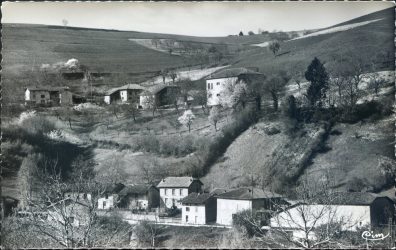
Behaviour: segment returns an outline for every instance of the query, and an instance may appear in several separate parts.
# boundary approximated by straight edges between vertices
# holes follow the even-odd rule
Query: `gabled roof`
[[[116,183],[118,184],[114,184],[106,187],[105,189],[105,193],[110,194],[118,194],[123,188],[124,190],[125,185],[121,183]]]
[[[393,202],[389,197],[385,196],[380,196],[373,193],[365,192],[337,192],[332,194],[331,194],[326,197],[321,197],[315,200],[314,203],[319,204],[340,205],[371,205],[374,201],[377,198],[381,197],[386,198]]]
[[[198,181],[201,185],[203,185],[202,183],[199,179],[195,179],[191,177],[165,177],[157,186],[157,188],[171,187],[180,188],[188,188],[194,181]]]
[[[167,88],[179,88],[179,86],[173,85],[168,85],[160,84],[148,88],[139,95],[143,96],[150,95],[154,95],[158,93],[164,89]]]
[[[220,188],[217,188],[213,189],[210,193],[210,194],[215,195],[219,195],[230,191],[230,189]]]
[[[114,88],[111,89],[107,91],[105,95],[110,95],[118,91],[123,90],[145,90],[145,88],[137,84],[135,84],[129,83],[131,84],[127,84],[120,87]]]
[[[119,193],[120,196],[126,196],[130,194],[146,194],[149,190],[151,187],[156,188],[155,186],[148,184],[137,184],[135,185],[128,185],[123,188]]]
[[[215,197],[225,199],[246,200],[261,199],[275,198],[279,198],[283,196],[280,195],[272,192],[267,191],[257,188],[252,188],[244,187],[242,188],[238,188],[225,193],[220,194]]]
[[[190,193],[190,194],[181,200],[182,204],[195,204],[193,205],[205,204],[206,201],[211,197],[213,197],[213,194],[207,193]]]
[[[245,68],[226,68],[228,69],[223,69],[212,74],[206,77],[205,79],[216,79],[233,77],[237,77],[241,75],[262,75],[264,74]]]
[[[61,87],[45,86],[34,86],[30,87],[26,87],[25,89],[29,89],[31,91],[62,91],[69,90],[69,87]]]

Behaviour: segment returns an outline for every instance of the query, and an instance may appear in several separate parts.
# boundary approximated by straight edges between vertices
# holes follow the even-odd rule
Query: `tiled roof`
[[[153,187],[152,185],[146,184],[138,184],[134,185],[129,185],[124,187],[119,193],[120,196],[125,196],[129,194],[146,194],[151,187]]]
[[[44,86],[34,86],[30,87],[26,87],[26,89],[29,89],[31,91],[60,91],[69,90],[69,87],[60,87]]]
[[[182,204],[204,204],[209,198],[213,196],[212,194],[208,193],[190,193],[190,194],[181,200]]]
[[[315,200],[315,203],[320,204],[341,205],[370,205],[376,198],[381,197],[383,197],[390,198],[385,196],[380,196],[373,193],[363,192],[338,192],[328,195],[329,196],[319,198]]]
[[[223,69],[212,74],[206,77],[206,79],[217,79],[222,78],[237,77],[241,75],[261,75],[263,74],[246,68],[226,68],[228,69]]]
[[[121,183],[116,183],[118,184],[114,184],[106,187],[105,189],[105,193],[110,194],[110,193],[113,194],[118,194],[123,188],[124,190],[125,185]]]
[[[262,190],[262,189],[257,188],[253,188],[243,187],[244,188],[239,188],[232,190],[228,192],[217,195],[218,198],[230,199],[243,200],[262,199],[269,198],[282,197],[281,195],[271,192]]]
[[[131,84],[127,84],[120,87],[114,88],[111,89],[106,92],[106,95],[110,95],[116,92],[116,91],[125,90],[145,90],[145,88],[137,84],[135,84],[129,83]]]
[[[164,89],[167,88],[179,88],[178,86],[174,85],[168,85],[160,84],[148,88],[139,95],[143,96],[150,95],[154,95],[158,93]]]
[[[229,189],[221,188],[217,188],[213,189],[210,193],[210,194],[215,195],[217,195],[231,191]]]
[[[157,185],[158,188],[167,187],[183,187],[188,188],[192,183],[195,180],[199,181],[202,185],[202,182],[197,179],[195,179],[191,177],[168,177],[164,179]]]

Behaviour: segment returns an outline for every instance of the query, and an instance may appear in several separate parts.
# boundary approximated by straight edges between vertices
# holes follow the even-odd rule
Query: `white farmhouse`
[[[217,200],[217,210],[216,223],[224,225],[232,225],[234,215],[245,210],[250,210],[254,212],[265,209],[268,210],[274,209],[274,204],[280,204],[283,200],[281,196],[275,193],[269,192],[261,189],[244,187],[236,189],[230,191],[216,196]]]
[[[113,102],[130,103],[134,103],[138,104],[139,102],[139,94],[145,90],[145,88],[137,84],[127,84],[120,87],[114,88],[107,91],[104,97],[104,101],[106,104],[110,104]]]
[[[207,77],[206,78],[207,102],[207,106],[214,106],[220,104],[220,100],[222,93],[227,87],[232,85],[238,82],[238,81],[242,81],[247,84],[252,80],[259,79],[263,79],[263,74],[259,73],[257,69],[253,70],[246,68],[231,68],[229,69],[224,69],[214,73]]]
[[[374,226],[380,226],[388,223],[391,218],[392,222],[394,218],[394,201],[387,197],[380,197],[371,193],[349,192],[336,193],[325,199],[319,199],[311,204],[302,203],[294,205],[273,217],[270,221],[270,226],[272,230],[281,230],[285,232],[290,232],[293,238],[297,239],[305,237],[306,229],[312,227],[316,228],[327,224],[338,223],[342,224],[342,229],[346,231],[355,231],[362,227],[366,227],[370,228]],[[311,239],[315,239],[315,230],[312,230],[309,236]]]
[[[98,198],[98,209],[104,210],[108,210],[113,208],[117,206],[119,201],[119,192],[125,187],[123,184],[119,183],[106,189],[103,196]]]
[[[182,204],[181,208],[182,212],[182,223],[187,224],[194,224],[198,225],[207,224],[212,222],[216,222],[216,213],[217,201],[215,195],[227,192],[225,189],[216,189],[209,193],[190,193],[187,197],[183,198],[181,202]]]
[[[164,204],[166,208],[178,207],[179,208],[181,204],[180,200],[187,196],[191,193],[195,192],[196,193],[201,193],[203,184],[200,180],[190,177],[168,177],[163,179],[157,186],[160,191],[161,204]]]
[[[52,106],[63,105],[68,105],[73,104],[73,95],[70,91],[69,87],[39,87],[29,87],[25,88],[25,104],[40,105],[48,105]]]

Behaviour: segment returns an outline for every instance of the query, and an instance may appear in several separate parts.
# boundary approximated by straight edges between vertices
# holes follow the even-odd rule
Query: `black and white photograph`
[[[396,249],[396,206],[395,3],[390,1],[286,1],[106,2],[1,2],[1,208],[1,249],[42,248],[209,249],[379,249]]]

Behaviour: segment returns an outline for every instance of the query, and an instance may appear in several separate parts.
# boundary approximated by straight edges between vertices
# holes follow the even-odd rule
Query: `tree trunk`
[[[277,111],[278,109],[278,98],[276,94],[277,93],[272,92],[271,95],[272,95],[273,103],[274,110]]]
[[[259,111],[261,110],[261,96],[258,95],[258,97],[257,95],[255,99],[256,103],[256,110]]]
[[[69,116],[68,120],[70,129],[72,129],[71,118]]]

